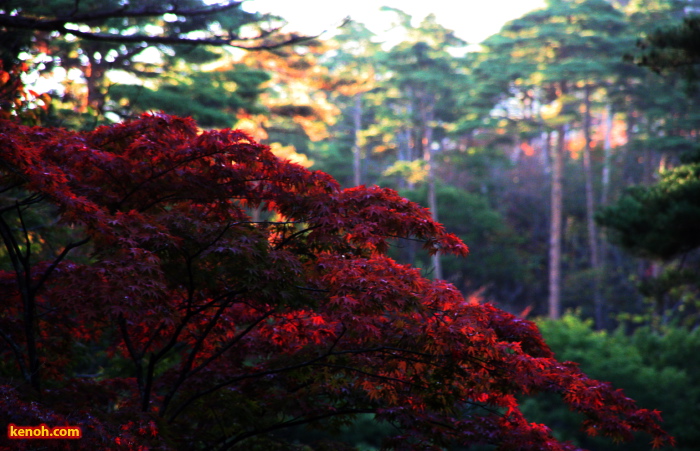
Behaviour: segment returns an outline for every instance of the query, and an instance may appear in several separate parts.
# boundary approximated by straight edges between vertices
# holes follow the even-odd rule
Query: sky
[[[379,12],[379,8],[385,5],[400,9],[412,16],[416,26],[427,14],[434,13],[438,23],[456,32],[457,36],[471,44],[476,44],[499,31],[502,25],[508,21],[519,17],[532,10],[544,7],[545,0],[384,0],[246,0],[243,8],[249,11],[270,12],[280,16],[287,20],[288,24],[284,31],[298,31],[308,34],[315,34],[335,28],[348,16],[364,24],[378,35],[390,28],[394,15],[386,12]]]

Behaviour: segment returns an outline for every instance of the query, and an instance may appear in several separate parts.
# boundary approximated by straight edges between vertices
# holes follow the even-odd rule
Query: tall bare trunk
[[[85,54],[89,63],[85,68],[83,74],[86,80],[87,95],[85,100],[85,104],[80,107],[80,112],[86,112],[91,108],[94,114],[102,114],[104,111],[104,107],[106,99],[106,92],[104,89],[106,73],[109,67],[104,59],[95,57],[95,52],[88,48]]]
[[[562,234],[563,196],[563,168],[565,145],[565,125],[560,125],[557,130],[557,144],[553,147],[552,158],[551,201],[550,235],[549,246],[549,297],[548,301],[549,311],[549,317],[552,319],[559,319],[561,312],[561,268]]]
[[[433,221],[438,222],[437,202],[435,177],[433,141],[432,139],[433,131],[431,123],[434,118],[433,110],[434,106],[431,102],[429,107],[423,109],[423,139],[422,143],[423,151],[423,158],[427,167],[427,193],[428,207],[430,210]],[[434,279],[442,279],[443,277],[440,256],[438,252],[432,256],[432,262]]]
[[[552,158],[551,142],[552,130],[547,130],[542,136],[544,143],[544,148],[541,154],[541,161],[543,169],[545,174],[551,174],[551,156]]]
[[[520,160],[521,154],[522,153],[521,146],[522,143],[519,135],[516,130],[514,133],[513,140],[513,145],[511,158],[511,162],[515,164]]]
[[[611,106],[607,105],[605,116],[605,131],[603,149],[604,153],[602,177],[602,184],[600,205],[605,206],[609,203],[611,170],[612,147],[611,136],[612,138],[613,115]],[[600,229],[600,263],[601,282],[604,280],[608,258],[608,242],[605,233],[605,229]],[[603,285],[601,284],[601,291]]]
[[[602,206],[606,206],[609,201],[610,179],[612,148],[612,141],[613,113],[610,105],[607,105],[605,116],[605,123],[604,144],[603,148],[604,154],[604,158],[602,174],[602,180],[601,203]]]
[[[594,312],[596,326],[599,330],[604,328],[604,314],[603,310],[604,306],[601,291],[601,277],[599,257],[597,232],[594,220],[594,212],[595,207],[594,203],[593,180],[591,154],[591,113],[590,86],[586,86],[585,91],[584,104],[585,108],[584,117],[584,131],[585,143],[583,151],[583,160],[586,202],[586,217],[589,252],[589,263],[593,273],[593,290]]]
[[[353,120],[354,135],[353,156],[353,185],[358,187],[361,183],[361,154],[360,139],[361,123],[362,109],[361,94],[357,93],[354,97]]]

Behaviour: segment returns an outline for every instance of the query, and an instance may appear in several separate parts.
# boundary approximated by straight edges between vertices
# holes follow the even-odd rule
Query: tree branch
[[[223,450],[230,449],[233,445],[256,435],[264,434],[281,429],[308,424],[328,418],[344,415],[352,415],[364,413],[369,414],[376,413],[376,409],[372,408],[364,409],[350,409],[336,410],[311,417],[280,422],[276,424],[265,428],[243,433],[231,438],[225,437],[208,449],[218,449]]]
[[[144,393],[143,374],[143,370],[141,361],[143,357],[143,354],[137,354],[136,350],[128,333],[126,320],[122,314],[120,314],[118,322],[125,345],[135,365],[137,382],[143,399]]]
[[[215,352],[195,368],[192,369],[194,358],[194,353],[191,354],[191,357],[183,369],[178,379],[175,383],[170,391],[165,397],[162,406],[162,411],[165,412],[180,385],[189,377],[195,374],[208,366],[212,362],[230,349],[255,328],[259,324],[271,315],[275,311],[272,309],[267,312],[247,327],[228,343]]]
[[[194,394],[181,404],[175,412],[169,417],[168,422],[171,423],[193,402],[202,397],[215,392],[223,388],[232,384],[246,379],[257,378],[265,376],[277,374],[309,366],[328,357],[327,353],[305,362],[276,369],[261,371],[254,373],[239,375],[231,377],[207,389]],[[161,417],[166,413],[161,410]]]
[[[37,292],[43,285],[46,281],[50,275],[60,263],[68,254],[71,250],[81,246],[89,242],[91,238],[88,237],[80,241],[68,244],[47,269],[33,288],[33,292]]]
[[[277,31],[276,29],[261,32],[258,36],[247,38],[239,38],[235,36],[217,36],[209,38],[190,38],[179,35],[151,36],[142,34],[124,35],[80,30],[66,27],[66,25],[74,22],[75,18],[65,18],[49,20],[44,20],[18,16],[11,16],[4,14],[0,14],[0,27],[51,32],[58,32],[65,35],[70,34],[83,39],[92,41],[136,44],[140,43],[170,45],[196,45],[229,46],[251,51],[268,50],[274,50],[286,46],[302,43],[316,39],[321,35],[309,36],[303,36],[292,34],[288,37],[273,41],[265,41],[266,38]],[[144,14],[144,16],[157,16],[170,12],[164,11],[159,14]],[[246,42],[250,43],[260,40],[264,41],[258,44],[243,44]],[[208,14],[202,12],[198,14]]]
[[[30,376],[23,361],[23,357],[21,349],[19,347],[10,336],[0,329],[0,335],[8,344],[12,349],[15,355],[21,373],[25,380],[30,380]]]
[[[132,5],[126,4],[120,8],[99,12],[93,12],[77,14],[75,10],[67,16],[63,16],[56,20],[67,22],[91,22],[116,18],[126,18],[157,17],[166,14],[173,14],[186,17],[191,16],[215,14],[233,9],[241,5],[242,1],[235,1],[205,8],[183,9],[179,9],[177,5],[166,5],[162,7],[155,8],[151,6],[140,8],[128,8]]]

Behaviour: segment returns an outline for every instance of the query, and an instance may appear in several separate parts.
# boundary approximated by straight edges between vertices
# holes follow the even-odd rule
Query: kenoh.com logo
[[[38,426],[17,426],[13,424],[8,424],[7,434],[9,439],[80,439],[82,436],[82,431],[80,427],[76,426],[64,426],[48,427],[45,423]]]

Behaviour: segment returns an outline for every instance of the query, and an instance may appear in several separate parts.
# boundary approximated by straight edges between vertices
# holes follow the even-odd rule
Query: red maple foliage
[[[385,446],[400,449],[432,449],[459,444],[492,443],[505,450],[570,450],[575,446],[555,441],[546,425],[530,423],[520,412],[517,397],[542,392],[558,393],[571,408],[585,414],[585,429],[623,441],[639,430],[651,434],[655,446],[673,442],[659,426],[659,412],[640,409],[620,391],[585,376],[575,364],[557,362],[533,323],[488,305],[466,302],[453,285],[423,278],[417,269],[393,261],[385,253],[397,236],[421,240],[428,251],[466,255],[468,247],[433,221],[427,210],[387,189],[366,186],[342,190],[330,176],[283,161],[239,130],[199,131],[191,120],[158,114],[82,133],[0,122],[0,235],[4,243],[0,265],[0,420],[17,425],[80,425],[84,433],[79,446],[91,449],[180,449],[283,448],[280,430],[311,423],[329,427],[362,412],[397,426]],[[74,441],[57,441],[51,446],[70,449]],[[12,440],[15,449],[36,443]]]

